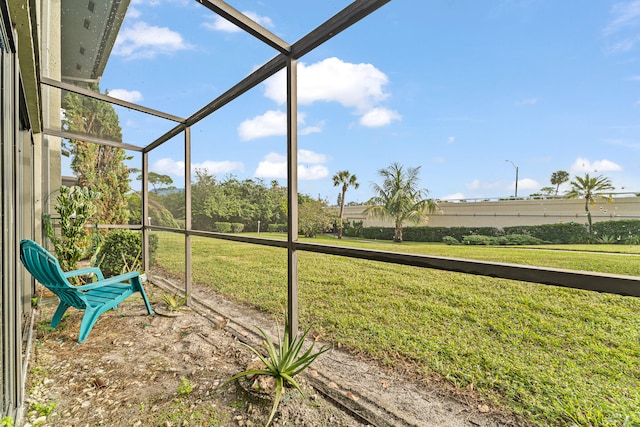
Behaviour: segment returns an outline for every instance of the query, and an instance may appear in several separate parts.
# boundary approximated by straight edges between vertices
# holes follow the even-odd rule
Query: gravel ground
[[[236,382],[226,383],[232,375],[243,370],[252,359],[251,353],[241,342],[256,344],[260,342],[253,325],[273,324],[267,317],[247,307],[235,304],[206,289],[195,288],[190,308],[175,314],[162,310],[161,295],[173,286],[172,282],[158,278],[145,286],[153,304],[158,309],[155,315],[147,316],[141,298],[133,296],[117,310],[103,314],[84,343],[76,344],[82,312],[72,309],[56,331],[47,327],[57,303],[57,297],[41,298],[27,385],[29,393],[23,426],[264,426],[271,408],[271,400],[250,393]],[[401,372],[386,372],[372,363],[337,349],[333,349],[318,358],[313,366],[299,379],[305,395],[288,389],[273,422],[272,426],[525,426],[523,422],[484,403],[471,391],[454,390],[437,381],[429,383],[408,380]]]

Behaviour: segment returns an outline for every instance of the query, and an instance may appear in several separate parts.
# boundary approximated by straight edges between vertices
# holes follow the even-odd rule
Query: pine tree
[[[129,158],[125,150],[121,148],[87,142],[80,140],[68,140],[68,151],[72,158],[71,167],[78,179],[78,185],[87,187],[101,194],[100,198],[97,202],[97,211],[96,216],[99,222],[105,224],[126,224],[128,220],[128,213],[126,194],[131,189],[130,184],[129,169],[124,162]],[[118,116],[113,106],[109,103],[69,92],[64,98],[62,103],[64,110],[63,129],[70,132],[84,134],[118,142],[122,141],[122,134]],[[99,87],[95,84],[92,89],[99,92]]]

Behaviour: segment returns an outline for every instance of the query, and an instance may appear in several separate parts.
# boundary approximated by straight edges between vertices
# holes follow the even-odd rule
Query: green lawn
[[[542,425],[583,425],[606,426],[640,425],[640,299],[588,292],[541,285],[302,252],[299,256],[300,323],[324,334],[323,338],[389,365],[408,360],[418,374],[427,377],[435,373],[460,387],[471,384],[489,400]],[[282,319],[286,310],[286,250],[193,237],[193,280],[232,297],[273,313]],[[581,247],[544,247],[540,249],[471,247],[434,244],[364,242],[326,237],[307,241],[462,258],[468,258],[635,275],[640,275],[640,257],[636,247],[614,246],[627,254],[594,254]],[[161,232],[157,261],[164,267],[176,273],[183,270],[184,237]]]

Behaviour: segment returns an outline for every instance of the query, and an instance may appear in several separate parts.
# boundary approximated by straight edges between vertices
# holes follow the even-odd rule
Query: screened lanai
[[[107,138],[92,134],[79,134],[65,130],[65,125],[48,127],[43,130],[46,135],[124,148],[132,154],[136,161],[140,161],[142,200],[142,218],[149,218],[148,204],[150,187],[149,180],[150,165],[162,159],[156,152],[166,145],[182,152],[181,166],[184,170],[185,222],[181,228],[169,230],[185,237],[184,255],[185,293],[190,293],[192,278],[190,259],[191,250],[191,236],[200,236],[283,248],[287,249],[287,322],[292,332],[298,330],[298,251],[307,251],[409,265],[592,290],[638,296],[637,279],[629,277],[608,277],[587,273],[569,272],[512,265],[500,265],[469,260],[461,260],[328,246],[298,242],[298,208],[299,156],[298,133],[301,121],[298,115],[297,81],[297,62],[386,4],[388,1],[355,1],[344,8],[293,42],[287,42],[227,3],[214,1],[197,1],[211,13],[227,21],[253,38],[252,42],[262,45],[261,51],[266,57],[273,56],[246,76],[195,111],[187,115],[185,111],[165,112],[96,92],[88,86],[100,80],[88,74],[80,63],[70,66],[74,59],[63,60],[62,81],[44,75],[41,79],[44,90],[53,92],[57,97],[64,91],[110,103],[125,117],[120,120],[134,120],[145,135],[161,134],[149,141],[141,139],[134,143],[122,138]],[[286,137],[282,141],[286,155],[286,179],[288,220],[286,241],[211,232],[191,227],[191,220],[193,165],[198,160],[193,158],[194,145],[205,144],[207,150],[224,150],[230,148],[225,141],[205,142],[193,135],[204,131],[199,127],[211,123],[215,128],[220,122],[216,115],[225,116],[226,110],[236,108],[247,108],[243,96],[250,96],[257,86],[277,74],[284,84],[276,89],[286,91],[278,95],[286,108]],[[77,12],[75,6],[62,10],[62,52],[67,55],[78,46],[83,57],[86,41],[76,34],[80,21],[85,28],[89,22],[74,16]],[[123,18],[124,8],[120,2],[103,16],[97,16],[96,21],[110,26],[119,25]],[[167,84],[187,88],[189,72],[198,73],[204,71],[188,69],[181,78],[171,76]],[[155,231],[169,231],[166,227],[150,224],[148,220],[139,226],[147,243],[149,233]],[[153,272],[146,249],[145,270]],[[104,55],[103,46],[99,45],[89,49]],[[70,21],[71,32],[65,33],[66,18]],[[107,59],[103,55],[97,62],[103,66]],[[126,49],[127,42],[123,41],[116,49]],[[262,60],[259,56],[253,62],[258,64]],[[191,9],[184,12],[187,16],[192,13]],[[234,62],[224,61],[225,67]]]
[[[50,169],[40,208],[30,214],[37,230],[42,212],[52,212],[56,192],[73,160],[65,155],[65,140],[80,141],[100,147],[124,148],[133,190],[140,193],[138,224],[95,224],[100,230],[132,229],[143,235],[143,270],[152,278],[171,279],[181,295],[190,296],[196,286],[206,286],[205,264],[193,262],[213,255],[205,242],[244,243],[243,255],[259,254],[258,248],[273,248],[272,259],[250,267],[235,253],[214,258],[236,280],[251,280],[256,270],[268,289],[276,288],[279,298],[275,309],[292,336],[313,325],[313,316],[334,291],[342,297],[345,308],[369,297],[367,289],[348,289],[351,277],[358,276],[359,260],[370,261],[380,277],[393,276],[391,292],[403,292],[403,276],[386,268],[392,265],[415,267],[430,282],[440,272],[460,279],[478,281],[480,287],[548,285],[619,296],[640,297],[640,278],[634,273],[562,268],[438,255],[433,253],[414,253],[401,246],[376,250],[354,243],[334,244],[301,238],[299,231],[299,198],[302,193],[314,195],[314,183],[307,178],[324,165],[319,159],[322,120],[313,117],[313,102],[324,102],[320,94],[312,101],[298,96],[302,85],[308,94],[311,64],[335,65],[334,90],[339,93],[358,83],[341,74],[339,55],[351,49],[351,67],[367,66],[369,49],[393,52],[397,60],[410,61],[411,55],[421,55],[413,40],[399,40],[390,33],[404,17],[380,14],[390,0],[341,1],[326,5],[286,2],[287,16],[313,16],[314,26],[295,25],[284,35],[264,16],[280,14],[276,5],[264,5],[263,15],[245,13],[243,6],[221,1],[200,0],[184,4],[172,28],[152,24],[153,7],[133,2],[62,1],[59,14],[53,13],[45,20],[53,27],[60,23],[59,46],[53,50],[54,61],[41,66],[36,77],[44,111],[40,131],[47,141],[52,165],[60,158],[60,170]],[[213,232],[213,224],[194,223],[194,206],[203,201],[192,193],[197,180],[229,178],[242,171],[245,153],[261,151],[254,178],[273,177],[272,186],[286,191],[286,233],[264,237],[266,224],[259,220],[245,226],[247,233]],[[73,93],[77,102],[113,107],[121,124],[112,128],[83,126],[70,127],[69,105],[63,99]],[[157,221],[151,211],[157,208],[157,177],[170,172],[184,218],[171,225]],[[354,270],[333,281],[322,282],[323,272],[313,271],[314,257],[300,265],[300,254],[320,255],[323,260],[353,261]],[[353,145],[361,156],[385,156],[387,147],[372,133],[355,134]],[[336,95],[337,120],[346,134],[351,128],[351,116],[362,115],[363,105],[348,102]],[[172,256],[152,263],[150,236],[160,236],[160,250]],[[253,136],[257,126],[273,130],[267,143],[258,147]],[[201,27],[198,41],[181,39],[181,28]],[[308,284],[319,280],[325,293],[304,295]],[[109,57],[118,58],[125,65],[111,71],[118,79],[109,80]],[[163,58],[167,66],[135,62],[146,56]],[[110,86],[111,82],[122,81],[123,75],[130,79],[129,91]],[[369,325],[359,332],[364,338],[383,333]],[[188,53],[201,60],[181,64],[180,53]],[[399,315],[392,321],[411,325],[409,319]],[[22,236],[45,239],[40,230]],[[258,175],[260,167],[278,171],[270,174]],[[356,34],[355,41],[343,38],[345,33]],[[214,36],[225,43],[206,44]],[[334,290],[338,284],[347,288],[344,294]],[[143,33],[150,38],[142,42],[136,35]],[[369,144],[355,139],[364,137],[372,138]],[[240,116],[247,117],[240,125],[235,119]],[[49,65],[59,58],[60,68]],[[369,30],[358,35],[361,25]],[[351,326],[359,327],[356,315]],[[302,68],[307,80],[301,83]],[[420,298],[427,300],[431,294],[425,293]],[[472,299],[458,304],[475,304]],[[412,337],[402,338],[411,345]]]

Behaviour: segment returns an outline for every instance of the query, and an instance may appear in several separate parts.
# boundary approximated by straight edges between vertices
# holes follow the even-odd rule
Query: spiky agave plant
[[[326,346],[313,354],[315,342],[301,355],[302,347],[309,330],[291,339],[286,328],[282,337],[278,330],[278,343],[277,347],[261,327],[256,327],[264,338],[264,342],[258,348],[242,343],[248,348],[264,363],[265,369],[251,369],[234,375],[227,382],[246,376],[255,376],[262,375],[274,377],[276,384],[273,406],[265,427],[269,426],[274,416],[282,396],[284,386],[286,382],[294,387],[303,395],[304,394],[294,377],[309,367],[318,356],[331,348]],[[260,348],[266,352],[266,357],[261,353]]]

